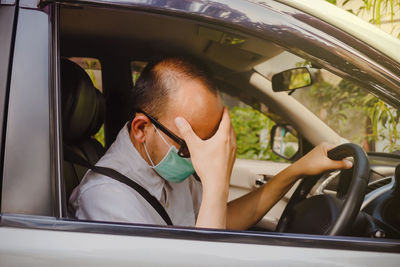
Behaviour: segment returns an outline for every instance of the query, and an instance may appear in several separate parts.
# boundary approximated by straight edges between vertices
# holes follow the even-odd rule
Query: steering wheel
[[[328,157],[333,160],[340,160],[346,157],[353,157],[354,161],[353,166],[350,170],[342,170],[339,174],[342,180],[346,178],[346,172],[351,175],[351,181],[349,186],[345,188],[339,186],[336,196],[328,195],[319,195],[306,198],[312,188],[321,177],[321,175],[308,177],[302,180],[289,201],[277,225],[276,232],[284,232],[310,234],[331,235],[345,235],[350,231],[354,221],[358,215],[368,184],[370,173],[369,161],[366,154],[360,146],[351,143],[347,143],[338,146],[328,152]]]

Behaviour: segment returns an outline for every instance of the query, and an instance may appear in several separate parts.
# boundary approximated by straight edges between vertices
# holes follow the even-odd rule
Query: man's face
[[[164,112],[158,116],[158,121],[182,139],[174,121],[177,116],[185,118],[191,125],[194,131],[201,139],[205,140],[213,136],[217,129],[222,116],[223,106],[219,96],[209,91],[202,82],[196,79],[180,81],[180,87],[170,95]],[[146,145],[153,162],[156,166],[162,160],[170,148],[161,138],[155,130],[151,123],[146,130]],[[179,150],[180,146],[161,131],[159,131],[170,145],[174,145]]]

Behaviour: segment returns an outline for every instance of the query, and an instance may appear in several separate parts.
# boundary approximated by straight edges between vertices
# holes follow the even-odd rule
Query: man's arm
[[[227,109],[224,108],[223,116],[218,129],[214,136],[207,140],[201,140],[193,131],[189,123],[182,118],[176,118],[176,124],[189,149],[193,165],[203,184],[203,197],[196,225],[198,227],[242,229],[246,229],[260,220],[268,211],[289,189],[294,182],[303,176],[312,175],[316,175],[328,170],[348,168],[352,166],[350,162],[344,160],[338,161],[330,160],[327,156],[327,152],[334,147],[324,143],[319,145],[299,160],[284,170],[265,185],[257,190],[227,204],[230,178],[236,154],[236,139]]]
[[[242,230],[247,229],[259,221],[286,193],[290,189],[297,179],[298,177],[295,173],[295,171],[291,165],[278,174],[261,187],[241,197],[231,201],[228,203],[227,214],[227,229]]]
[[[224,107],[223,115],[217,131],[210,139],[204,141],[197,136],[193,131],[189,123],[182,118],[177,118],[175,122],[182,136],[186,142],[190,152],[193,165],[197,173],[201,180],[203,187],[202,201],[196,223],[196,227],[218,228],[226,229],[227,202],[229,191],[229,182],[236,154],[236,138],[229,116],[228,110]]]
[[[242,230],[247,229],[259,221],[284,195],[300,177],[308,175],[316,175],[328,170],[339,169],[346,169],[352,166],[351,162],[344,160],[338,161],[330,160],[327,156],[327,152],[334,147],[326,143],[322,143],[315,148],[302,158],[285,169],[278,174],[266,184],[259,188],[241,197],[230,202],[227,209],[227,228],[230,229]]]

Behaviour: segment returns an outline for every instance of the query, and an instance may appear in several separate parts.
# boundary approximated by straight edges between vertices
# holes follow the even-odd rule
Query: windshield
[[[293,91],[291,96],[295,98],[316,115],[341,136],[349,141],[357,144],[363,147],[366,152],[379,152],[400,153],[400,110],[393,107],[371,94],[365,89],[330,72],[323,69],[316,70],[314,85]],[[265,77],[270,80],[274,74],[289,69],[308,65],[312,65],[305,60],[288,52],[284,52],[254,67],[256,71]]]
[[[400,151],[400,125],[399,123],[400,111],[396,109],[357,85],[322,69],[317,71],[317,81],[312,85],[307,88],[297,90],[291,95],[303,104],[340,135],[348,140],[361,146],[368,152],[391,152]]]

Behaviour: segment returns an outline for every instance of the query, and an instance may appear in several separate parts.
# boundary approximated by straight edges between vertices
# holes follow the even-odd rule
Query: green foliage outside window
[[[95,135],[94,138],[98,141],[103,145],[103,147],[105,146],[104,133],[104,123],[99,130]]]
[[[97,88],[99,88],[99,86],[94,73],[94,69],[98,68],[97,63],[98,65],[98,60],[94,60],[86,59],[85,61],[86,65],[87,65],[85,69],[92,81],[94,86]]]
[[[85,58],[87,59],[84,59],[85,66],[84,67],[85,70],[88,74],[93,84],[96,88],[100,88],[98,87],[102,85],[97,81],[95,75],[94,70],[99,69],[101,69],[100,64],[100,63],[97,59],[93,60],[95,59]],[[99,130],[94,136],[95,139],[100,142],[103,146],[104,147],[105,146],[104,129],[104,123]]]
[[[320,78],[309,90],[299,90],[300,95],[294,95],[298,99],[332,128],[336,132],[350,141],[361,145],[367,151],[379,151],[392,152],[400,149],[400,111],[390,106],[353,83],[346,80],[342,80],[337,84],[332,84]],[[377,142],[384,144],[382,148],[377,149]]]
[[[392,25],[392,29],[391,34],[393,34],[394,30],[398,29],[398,24],[395,23],[399,21],[398,13],[396,13],[400,7],[400,0],[346,0],[342,1],[332,0],[325,0],[328,2],[335,5],[341,4],[341,7],[345,9],[349,12],[357,16],[367,11],[371,16],[369,22],[378,26],[379,27],[385,23],[389,23]],[[354,3],[359,7],[353,8],[348,7]],[[400,38],[400,33],[398,33],[396,38]]]
[[[284,161],[283,159],[273,153],[269,145],[270,130],[275,123],[264,114],[250,107],[239,107],[235,106],[230,109],[230,114],[235,133],[236,133],[237,155],[238,158],[252,159],[263,160]]]

